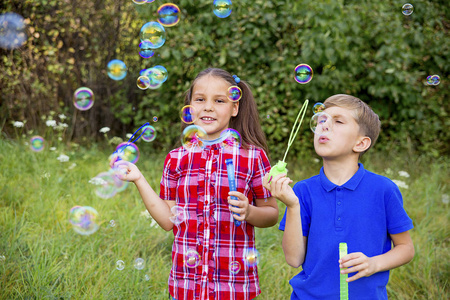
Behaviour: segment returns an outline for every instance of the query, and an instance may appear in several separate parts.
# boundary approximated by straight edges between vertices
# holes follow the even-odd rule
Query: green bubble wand
[[[340,272],[340,299],[343,300],[348,300],[348,282],[345,280],[348,278],[348,274],[341,274]],[[339,259],[341,259],[345,256],[347,255],[347,243],[339,243]]]
[[[269,177],[268,182],[270,183],[273,177],[279,174],[287,174],[286,163],[285,160],[290,147],[295,139],[297,135],[303,121],[309,101],[310,100],[306,99],[298,114],[291,131],[290,136],[288,141],[288,145],[286,150],[282,161],[278,161],[276,165],[272,167],[270,172],[269,173]],[[299,122],[300,115],[301,117],[300,121]]]

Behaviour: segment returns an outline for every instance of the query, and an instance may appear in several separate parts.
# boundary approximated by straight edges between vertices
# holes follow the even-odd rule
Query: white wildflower
[[[58,137],[58,141],[62,141],[62,137]]]
[[[447,194],[443,194],[442,197],[442,202],[445,204],[449,204],[450,200],[450,196]]]
[[[61,162],[65,162],[69,161],[69,156],[62,154],[61,153],[57,159],[58,160]]]
[[[44,170],[41,177],[44,178],[49,179],[51,175],[50,174],[49,172],[45,171]]]
[[[4,262],[6,259],[4,255],[0,255],[0,262]]]
[[[109,140],[110,145],[111,144],[117,145],[123,142],[123,139],[119,137],[115,137],[117,136],[114,137]]]
[[[150,227],[154,228],[152,227],[157,227],[158,225],[158,224],[152,217],[150,225]]]
[[[89,183],[96,185],[104,185],[108,183],[103,179],[99,177],[95,177],[91,179],[90,178]]]
[[[394,180],[396,179],[392,180],[398,187],[408,189],[409,187],[405,182],[400,180]]]
[[[99,132],[104,133],[106,133],[110,131],[110,128],[108,127],[104,127],[100,129]]]
[[[315,163],[319,163],[320,161],[318,158],[314,158],[313,160]]]
[[[68,168],[70,170],[76,167],[78,165],[76,163],[72,163]]]
[[[13,124],[14,127],[20,128],[24,126],[24,123],[19,121],[15,121]]]
[[[68,124],[59,122],[57,127],[55,127],[55,129],[60,130],[62,130],[68,127]]]
[[[126,135],[126,139],[127,137],[128,139],[132,137],[132,134],[131,133],[127,133]]]
[[[399,176],[407,178],[411,177],[410,176],[406,171],[400,171],[398,172]]]
[[[51,151],[55,151],[56,149],[56,147],[50,147],[49,150]]]
[[[146,217],[147,219],[151,218],[150,214],[146,209],[144,212],[143,210],[140,214],[141,217]]]
[[[47,120],[46,122],[46,126],[51,127],[55,127],[57,125],[55,120]]]
[[[59,114],[58,116],[61,120],[65,120],[67,117],[63,114]]]

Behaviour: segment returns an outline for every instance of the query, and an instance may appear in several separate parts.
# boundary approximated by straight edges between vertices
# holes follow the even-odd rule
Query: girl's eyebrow
[[[213,97],[227,97],[227,95],[225,94],[215,94],[217,95],[213,95]],[[206,95],[201,92],[194,92],[193,95],[204,96]]]

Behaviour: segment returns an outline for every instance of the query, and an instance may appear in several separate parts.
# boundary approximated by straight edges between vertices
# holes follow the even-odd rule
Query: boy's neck
[[[358,158],[349,157],[348,159],[344,160],[331,160],[323,159],[323,164],[324,172],[327,178],[333,183],[339,186],[344,184],[353,177],[354,174],[358,171],[359,167],[358,162]]]

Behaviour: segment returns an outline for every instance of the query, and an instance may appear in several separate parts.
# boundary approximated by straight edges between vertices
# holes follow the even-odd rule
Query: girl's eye
[[[195,101],[199,102],[203,101],[203,98],[199,98],[195,99]]]
[[[217,99],[216,101],[220,103],[224,103],[225,101],[221,99]]]

